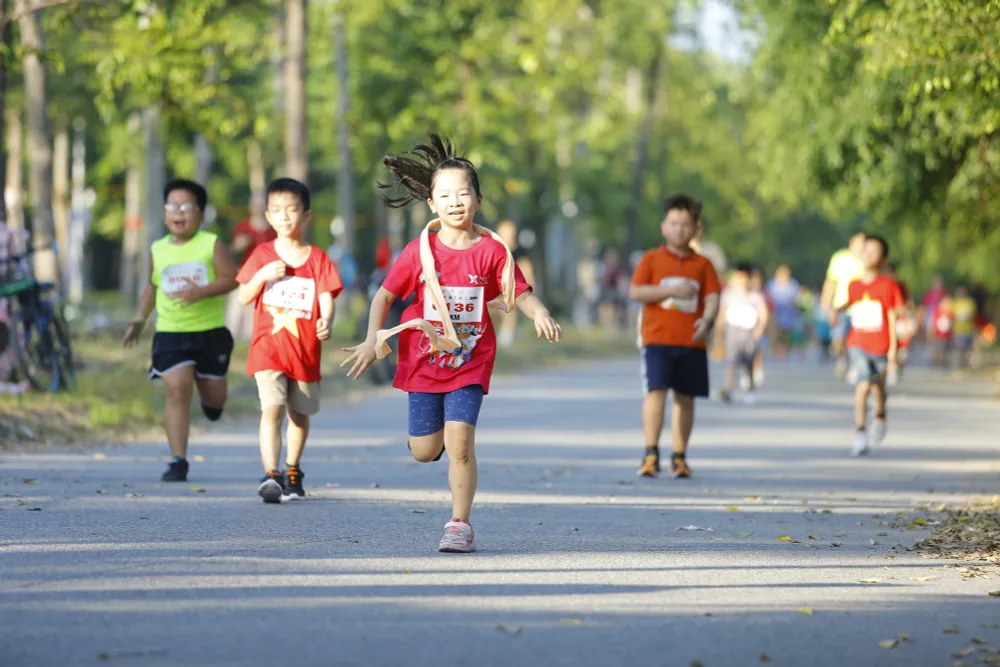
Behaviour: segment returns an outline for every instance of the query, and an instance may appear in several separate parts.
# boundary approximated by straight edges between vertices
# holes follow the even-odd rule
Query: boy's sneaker
[[[690,478],[692,474],[692,472],[687,463],[684,455],[673,454],[671,464],[670,477],[683,479]]]
[[[636,474],[641,477],[648,477],[652,478],[657,476],[661,470],[658,450],[648,450],[644,457],[641,465]]]
[[[283,490],[282,500],[289,501],[301,500],[305,498],[305,494],[302,481],[304,477],[304,473],[297,467],[289,467],[284,473],[282,482]]]
[[[887,423],[884,417],[882,418],[876,418],[872,420],[869,430],[870,437],[869,439],[871,444],[875,446],[881,445],[887,433]]]
[[[867,433],[863,431],[858,431],[855,438],[851,453],[852,457],[859,457],[868,454],[869,450],[869,442]]]
[[[720,398],[723,403],[728,404],[732,404],[732,393],[726,390],[722,390],[720,393]]]
[[[454,518],[445,525],[444,534],[439,544],[439,552],[456,553],[469,553],[477,551],[474,541],[474,533],[472,527],[468,523],[457,518]]]
[[[258,494],[262,499],[264,503],[271,504],[275,504],[280,503],[283,495],[282,484],[282,475],[277,471],[269,471],[262,479],[258,490]]]
[[[189,469],[189,464],[186,459],[176,458],[168,465],[168,468],[161,477],[161,481],[166,482],[183,482],[187,481],[187,476]]]

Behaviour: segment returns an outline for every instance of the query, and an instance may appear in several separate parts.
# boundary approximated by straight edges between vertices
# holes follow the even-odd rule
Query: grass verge
[[[77,389],[72,393],[46,394],[38,393],[0,397],[0,449],[33,449],[41,447],[128,441],[160,430],[164,401],[161,384],[147,379],[150,340],[144,340],[139,347],[125,350],[117,338],[103,337],[74,342],[74,351],[81,365],[77,373]],[[558,345],[535,339],[533,330],[523,330],[514,348],[499,350],[496,368],[496,374],[514,374],[529,369],[634,353],[634,342],[626,337],[597,330],[583,330],[570,328]],[[244,374],[248,343],[238,343],[234,351],[229,375],[230,395],[224,419],[231,421],[256,415],[258,411],[256,384]],[[339,365],[346,355],[339,348],[346,343],[345,336],[336,336],[336,343],[329,344],[323,362],[324,396],[335,397],[348,391],[369,389],[374,385],[364,379],[357,382],[347,379]],[[196,427],[207,423],[194,408],[191,416]]]

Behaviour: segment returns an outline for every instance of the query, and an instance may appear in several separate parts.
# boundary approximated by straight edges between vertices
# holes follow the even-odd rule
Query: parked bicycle
[[[58,312],[49,296],[55,289],[55,284],[36,280],[30,268],[30,259],[35,252],[44,248],[32,248],[20,254],[9,254],[0,273],[0,300],[7,299],[9,311],[8,343],[13,349],[13,354],[18,372],[36,390],[48,392],[71,391],[75,388],[75,369],[68,326]]]

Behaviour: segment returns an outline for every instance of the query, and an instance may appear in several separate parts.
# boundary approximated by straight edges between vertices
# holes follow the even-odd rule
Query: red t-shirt
[[[899,310],[903,305],[903,298],[898,284],[890,278],[879,275],[870,282],[855,280],[850,283],[848,290],[848,302],[851,326],[847,339],[847,346],[860,348],[871,355],[886,355],[890,347],[889,312]]]
[[[496,337],[487,304],[501,294],[502,273],[506,260],[506,251],[500,243],[486,236],[471,248],[463,250],[450,249],[438,240],[437,234],[431,234],[430,242],[442,291],[452,310],[450,315],[463,348],[457,352],[443,352],[432,354],[427,336],[420,330],[408,329],[399,334],[399,358],[393,386],[407,392],[446,393],[466,386],[481,385],[488,394],[496,353]],[[433,323],[443,334],[443,326],[424,285],[419,250],[419,239],[409,243],[392,266],[382,286],[400,298],[406,298],[415,291],[416,299],[403,313],[401,320],[424,319]],[[519,268],[515,268],[517,296],[531,289]]]
[[[285,278],[268,282],[261,290],[254,303],[254,325],[247,365],[248,377],[262,370],[280,371],[292,379],[308,382],[320,381],[321,341],[317,338],[316,323],[320,316],[319,295],[329,292],[335,297],[344,289],[339,275],[326,253],[313,246],[310,254],[304,265],[297,267],[287,266]],[[237,282],[247,284],[263,266],[280,259],[273,241],[257,247],[237,274]]]
[[[277,238],[277,234],[273,228],[269,226],[265,229],[258,229],[254,227],[249,218],[237,223],[233,231],[233,240],[242,235],[250,236],[251,242],[238,261],[239,266],[243,266],[257,247],[266,243],[273,241]]]

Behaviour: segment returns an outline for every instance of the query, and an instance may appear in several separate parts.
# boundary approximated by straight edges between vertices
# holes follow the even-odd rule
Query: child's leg
[[[667,394],[666,390],[649,391],[644,398],[642,409],[642,418],[645,440],[647,448],[653,448],[658,447],[663,426]]]
[[[195,370],[194,363],[174,368],[162,376],[166,392],[165,427],[168,442],[173,456],[185,459],[187,455],[190,421],[190,404],[193,393]]]
[[[478,480],[478,470],[474,447],[475,437],[475,425],[454,421],[447,421],[444,430],[444,443],[448,455],[449,465],[448,477],[453,503],[452,517],[460,519],[468,524]]]
[[[444,414],[444,394],[413,392],[409,394],[408,439],[408,446],[413,457],[416,461],[426,463],[438,460],[443,453],[445,445],[444,438],[445,419]]]
[[[856,429],[860,432],[866,431],[867,413],[868,409],[867,405],[868,401],[868,397],[873,384],[866,379],[860,379],[857,384],[855,390],[854,413]]]
[[[286,466],[298,468],[309,432],[310,426],[310,416],[290,409],[288,412],[288,423],[286,436],[287,442],[287,447]]]
[[[886,386],[886,374],[881,374],[877,382],[870,383],[871,393],[874,397],[875,408],[874,413],[875,418],[880,419],[884,419],[886,414],[887,397]]]
[[[686,452],[693,428],[695,411],[695,397],[688,395],[682,394],[675,391],[673,399],[672,418],[673,453],[682,455]]]
[[[282,446],[281,433],[281,427],[286,411],[283,405],[274,405],[262,408],[259,434],[261,459],[266,472],[274,472],[280,470],[280,458]]]
[[[203,412],[210,420],[215,421],[220,418],[228,396],[228,381],[224,378],[221,379],[196,377],[195,381],[200,398]]]
[[[724,391],[727,395],[734,391],[737,372],[737,363],[734,361],[729,361],[727,365],[724,387]]]

